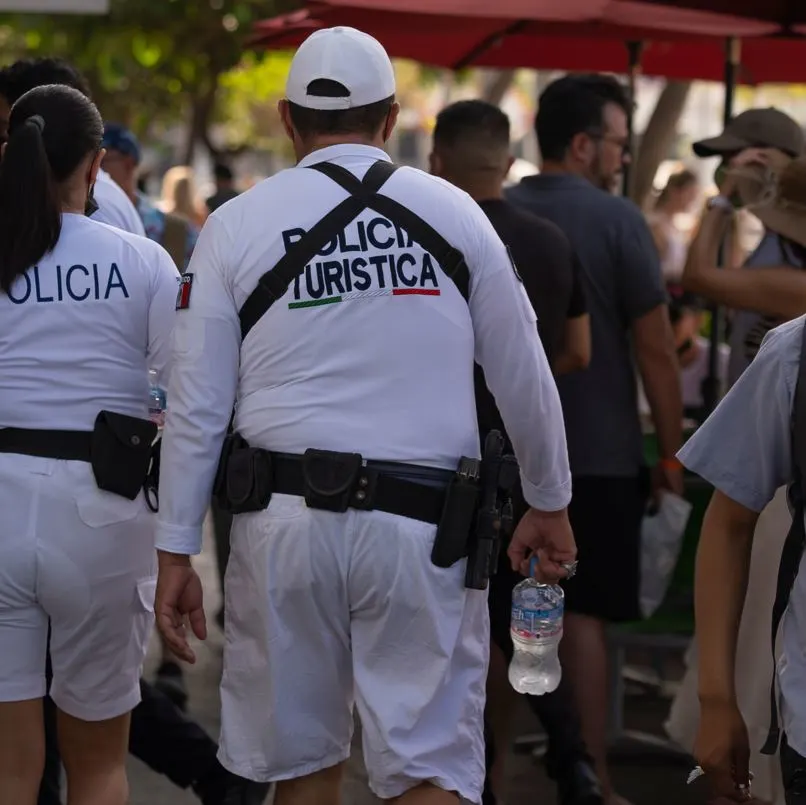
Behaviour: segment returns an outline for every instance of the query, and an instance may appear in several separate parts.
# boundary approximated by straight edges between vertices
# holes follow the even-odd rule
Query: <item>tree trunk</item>
[[[508,69],[506,70],[484,70],[484,86],[482,94],[483,100],[494,105],[499,106],[503,100],[507,92],[513,84],[516,72],[515,70]]]
[[[214,159],[218,154],[218,150],[211,140],[210,131],[217,97],[218,77],[212,79],[210,87],[199,90],[191,96],[190,103],[189,118],[182,164],[191,165],[195,156],[197,144],[201,143],[205,145]]]
[[[691,82],[668,81],[659,97],[652,115],[644,132],[630,177],[629,197],[639,206],[643,206],[652,189],[654,178],[661,163],[666,157],[675,140],[679,119],[684,109],[691,87]]]

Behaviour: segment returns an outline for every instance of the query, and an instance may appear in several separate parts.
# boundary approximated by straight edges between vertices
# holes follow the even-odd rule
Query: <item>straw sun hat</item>
[[[806,247],[806,156],[786,162],[781,165],[768,168],[753,166],[730,171],[738,180],[738,190],[749,211],[762,222],[767,229],[801,245]]]

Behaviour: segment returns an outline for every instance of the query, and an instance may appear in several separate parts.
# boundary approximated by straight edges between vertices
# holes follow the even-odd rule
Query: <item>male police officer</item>
[[[169,417],[163,443],[157,622],[173,648],[191,662],[194,657],[182,630],[185,615],[198,638],[206,635],[201,586],[188,558],[200,551],[202,526],[234,402],[236,439],[215,485],[236,512],[226,590],[227,629],[222,696],[221,762],[228,768],[252,780],[278,781],[276,805],[328,805],[338,802],[341,768],[349,753],[354,700],[361,716],[370,783],[377,796],[405,803],[456,803],[459,796],[478,803],[484,778],[483,711],[489,635],[486,595],[466,588],[468,491],[479,454],[473,383],[474,358],[482,365],[520,460],[524,494],[531,507],[517,528],[509,554],[515,567],[528,569],[530,552],[537,551],[541,578],[559,579],[574,572],[575,547],[565,511],[570,498],[570,478],[559,398],[536,329],[535,316],[504,247],[479,207],[461,190],[417,170],[395,169],[382,149],[398,117],[393,66],[379,42],[353,28],[334,28],[314,33],[295,54],[279,113],[300,161],[212,213],[200,237],[180,299]]]

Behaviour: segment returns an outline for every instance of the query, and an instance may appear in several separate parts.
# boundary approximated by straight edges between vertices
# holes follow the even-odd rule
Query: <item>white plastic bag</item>
[[[644,618],[650,618],[662,603],[666,595],[676,567],[692,506],[688,501],[670,492],[662,492],[659,507],[655,513],[645,515],[642,523],[641,546],[640,608]]]

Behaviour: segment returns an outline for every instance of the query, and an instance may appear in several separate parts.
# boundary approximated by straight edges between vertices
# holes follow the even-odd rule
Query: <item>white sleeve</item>
[[[162,446],[159,513],[156,540],[156,548],[173,553],[191,555],[201,553],[203,524],[210,500],[221,449],[235,401],[238,381],[241,337],[238,311],[226,277],[226,257],[232,250],[230,239],[219,220],[211,216],[202,230],[187,273],[192,277],[188,307],[177,312],[173,341],[173,366],[168,392],[168,411]]]
[[[148,318],[148,343],[147,352],[149,369],[155,369],[161,385],[167,388],[171,372],[172,358],[172,335],[176,317],[176,308],[181,276],[173,261],[165,250],[156,244],[149,244],[156,247],[154,258],[157,264],[153,266],[152,292]]]
[[[571,500],[571,481],[563,416],[556,385],[538,334],[536,316],[520,279],[505,247],[485,215],[480,211],[475,225],[478,241],[476,255],[467,255],[471,273],[470,311],[474,329],[476,361],[481,365],[489,388],[495,399],[520,466],[524,498],[530,506],[547,512],[564,509]]]
[[[99,173],[95,186],[94,193],[96,202],[99,208],[91,217],[91,219],[139,236],[146,237],[144,226],[135,206],[122,190],[114,182],[107,174]]]

